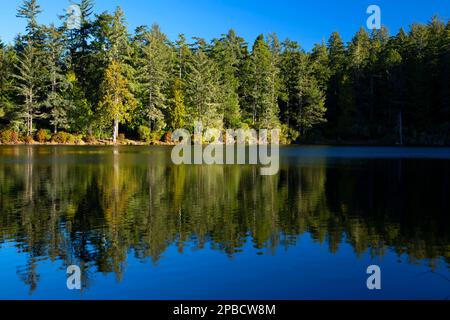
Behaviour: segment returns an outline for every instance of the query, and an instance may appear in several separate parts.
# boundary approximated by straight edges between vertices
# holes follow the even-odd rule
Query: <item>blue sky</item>
[[[221,35],[231,28],[235,29],[237,33],[251,43],[261,33],[276,32],[281,39],[289,38],[298,41],[307,51],[316,43],[328,38],[331,32],[338,30],[347,42],[359,28],[366,25],[367,16],[366,9],[371,3],[380,6],[382,11],[382,22],[395,34],[401,26],[406,27],[415,22],[427,22],[435,13],[446,20],[450,19],[450,0],[332,0],[318,0],[314,1],[292,0],[271,1],[267,0],[95,0],[97,12],[112,10],[119,5],[125,10],[130,30],[140,25],[157,22],[170,39],[175,39],[179,33],[185,33],[187,37],[198,36],[210,40]],[[5,42],[11,42],[16,34],[24,30],[25,23],[14,16],[22,0],[0,0],[0,38]],[[62,14],[69,4],[67,0],[38,0],[44,11],[39,18],[40,23],[58,22],[57,15]]]

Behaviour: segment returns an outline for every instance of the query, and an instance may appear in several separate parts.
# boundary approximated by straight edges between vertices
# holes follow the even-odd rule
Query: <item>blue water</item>
[[[448,299],[450,295],[450,216],[448,194],[450,163],[450,150],[423,148],[286,147],[282,149],[280,174],[275,177],[260,177],[252,166],[175,167],[168,160],[170,148],[123,147],[115,155],[110,148],[38,147],[0,147],[0,299],[357,299]],[[83,272],[83,290],[67,290],[66,267],[71,264],[81,265]],[[382,290],[367,290],[367,266],[380,265]]]

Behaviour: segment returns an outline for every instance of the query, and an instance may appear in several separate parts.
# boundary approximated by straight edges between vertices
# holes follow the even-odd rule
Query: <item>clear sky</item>
[[[235,29],[237,33],[251,43],[261,33],[277,32],[280,39],[290,38],[299,42],[308,51],[314,44],[328,38],[331,32],[338,30],[347,42],[361,26],[365,26],[368,15],[365,10],[371,3],[380,6],[382,13],[382,23],[387,26],[392,33],[396,33],[401,26],[406,27],[415,22],[427,22],[435,14],[446,20],[450,19],[450,0],[307,0],[280,0],[276,1],[262,0],[95,0],[97,13],[112,9],[119,5],[124,9],[131,32],[138,25],[158,23],[170,39],[175,39],[179,33],[185,33],[187,37],[197,36],[210,40],[221,35],[231,28]],[[22,0],[0,0],[0,38],[5,42],[11,42],[17,33],[24,31],[25,22],[15,17],[17,8]],[[38,0],[44,12],[39,17],[39,23],[58,22],[57,15],[63,13],[69,5],[69,0]]]

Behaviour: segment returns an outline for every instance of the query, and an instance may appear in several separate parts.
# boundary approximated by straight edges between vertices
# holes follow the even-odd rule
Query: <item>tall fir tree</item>
[[[15,99],[14,84],[14,67],[16,56],[15,50],[10,46],[5,46],[0,40],[0,122],[7,124],[7,119],[11,117],[11,113],[13,109]]]
[[[236,35],[235,30],[231,30],[220,39],[215,41],[212,51],[212,56],[218,67],[220,74],[220,80],[222,91],[223,108],[222,110],[225,128],[235,128],[239,126],[241,121],[241,109],[239,97],[239,92],[240,84],[239,75],[242,62],[244,46],[244,40]]]
[[[150,31],[143,32],[143,42],[139,49],[140,53],[138,57],[136,66],[138,83],[138,95],[141,102],[140,111],[144,117],[150,129],[157,131],[165,126],[164,119],[164,113],[168,103],[168,98],[171,63],[170,57],[171,53],[170,48],[167,44],[168,41],[166,37],[161,31],[158,25],[154,24]]]
[[[41,9],[36,0],[25,0],[22,6],[19,7],[17,17],[26,19],[27,23],[26,29],[27,33],[22,37],[18,37],[16,43],[16,48],[20,52],[17,60],[15,77],[17,81],[15,87],[18,94],[22,99],[18,106],[17,115],[19,119],[25,120],[25,129],[27,136],[32,136],[34,128],[34,120],[40,117],[42,118],[46,116],[41,110],[45,76],[46,71],[44,67],[43,58],[43,35],[42,28],[37,21],[37,16],[41,13]]]
[[[48,77],[47,82],[48,90],[47,88],[48,94],[43,104],[48,108],[48,114],[50,118],[50,124],[52,125],[54,133],[57,133],[58,129],[69,129],[68,109],[71,107],[71,100],[66,98],[65,92],[67,91],[70,84],[63,70],[65,68],[63,59],[64,49],[64,39],[63,32],[59,30],[52,24],[50,27],[46,28],[46,58],[46,68]]]
[[[223,115],[220,111],[222,106],[219,77],[217,67],[213,60],[208,57],[205,51],[205,42],[201,39],[197,39],[195,46],[195,52],[191,57],[188,63],[186,85],[186,101],[188,117],[192,122],[187,124],[193,128],[195,120],[201,122],[204,127],[222,128],[223,124]]]
[[[341,115],[342,105],[345,104],[345,99],[342,98],[343,88],[343,84],[345,80],[346,60],[346,49],[343,41],[339,33],[333,32],[328,41],[327,48],[328,46],[328,53],[330,65],[330,79],[327,91],[327,115],[328,123],[326,135],[335,139],[340,137],[339,124],[339,119]]]
[[[277,101],[276,83],[275,80],[279,74],[279,70],[275,62],[275,58],[268,43],[264,40],[264,36],[260,35],[255,41],[251,55],[245,65],[245,80],[244,95],[247,106],[245,109],[248,122],[257,128],[266,128],[268,129],[276,127],[279,123],[279,107]]]
[[[184,127],[186,119],[186,111],[184,99],[184,95],[182,85],[182,80],[178,78],[175,78],[172,88],[171,95],[172,96],[169,102],[169,111],[167,117],[170,130],[176,130]]]

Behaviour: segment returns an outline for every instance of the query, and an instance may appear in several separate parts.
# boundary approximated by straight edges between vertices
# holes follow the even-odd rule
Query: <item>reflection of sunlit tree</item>
[[[278,176],[262,177],[256,166],[173,166],[166,149],[153,147],[147,153],[125,148],[114,149],[85,147],[82,152],[75,148],[22,147],[1,149],[0,176],[0,244],[14,238],[17,249],[29,257],[26,266],[18,269],[18,276],[34,291],[39,281],[38,266],[41,259],[47,258],[53,261],[62,261],[64,266],[75,264],[82,266],[84,286],[88,286],[95,272],[115,273],[119,282],[123,276],[127,257],[131,251],[140,260],[149,259],[155,263],[160,260],[169,245],[176,245],[181,253],[187,242],[199,249],[207,245],[232,257],[241,250],[246,242],[251,241],[259,253],[274,253],[279,246],[288,247],[295,244],[299,236],[307,233],[318,243],[328,245],[330,252],[337,252],[342,241],[350,243],[358,255],[368,252],[374,256],[382,256],[389,247],[399,254],[407,254],[411,263],[427,259],[433,267],[441,257],[450,261],[448,219],[438,214],[448,211],[448,200],[442,195],[426,195],[433,201],[425,203],[420,196],[436,188],[420,177],[416,177],[423,185],[407,178],[399,179],[400,170],[421,171],[413,165],[380,167],[375,161],[365,170],[348,170],[331,167],[324,161],[282,166]],[[405,207],[399,207],[398,203],[406,203]],[[442,166],[443,172],[449,168]]]

